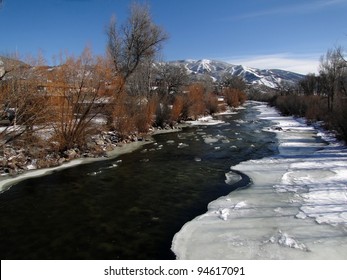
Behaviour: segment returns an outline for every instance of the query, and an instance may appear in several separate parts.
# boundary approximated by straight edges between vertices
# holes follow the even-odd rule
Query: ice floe
[[[221,120],[213,119],[213,117],[211,116],[205,116],[207,117],[202,117],[198,119],[195,121],[187,121],[187,123],[192,125],[199,126],[204,125],[202,126],[211,125],[215,125],[224,124],[225,122]]]
[[[206,213],[185,224],[175,236],[172,243],[172,249],[178,259],[347,259],[347,152],[346,147],[337,142],[327,143],[320,139],[325,134],[312,126],[307,126],[302,119],[280,116],[276,110],[263,104],[257,106],[261,119],[271,120],[272,124],[266,130],[276,133],[278,141],[278,155],[257,160],[250,160],[241,163],[231,168],[249,176],[252,181],[251,185],[247,188],[237,190],[210,203]],[[235,180],[233,173],[226,173],[226,182]],[[331,141],[331,135],[323,139]]]

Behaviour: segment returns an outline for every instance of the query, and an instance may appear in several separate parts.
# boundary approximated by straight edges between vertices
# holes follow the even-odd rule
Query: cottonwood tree
[[[113,63],[114,71],[115,75],[120,76],[124,86],[128,79],[135,71],[139,65],[147,59],[154,58],[155,54],[159,51],[163,43],[168,37],[161,27],[153,23],[148,6],[135,3],[130,7],[130,14],[126,22],[119,27],[114,16],[112,18],[106,32],[108,41],[107,46],[108,54]]]
[[[225,88],[225,87],[228,88],[237,89],[241,91],[244,91],[247,87],[247,86],[243,78],[241,77],[235,76],[230,73],[227,73],[223,75],[222,80],[222,87]]]
[[[315,74],[313,73],[311,74],[307,74],[303,79],[298,82],[299,86],[302,90],[304,94],[305,95],[307,96],[316,94],[318,90],[318,80]]]
[[[327,51],[326,55],[321,57],[320,68],[320,78],[322,87],[322,91],[324,92],[327,97],[328,103],[328,108],[330,112],[334,112],[334,105],[335,97],[341,93],[346,91],[346,62],[343,58],[343,52],[341,47],[337,47],[336,49],[330,50]]]
[[[165,63],[160,63],[157,67],[157,75],[158,79],[157,79],[159,91],[160,95],[167,95],[170,93],[176,94],[180,92],[184,86],[188,85],[189,79],[186,68],[181,65],[176,65]]]
[[[134,97],[138,97],[140,103],[141,101],[140,99],[148,98],[151,92],[152,88],[154,69],[154,62],[152,58],[146,58],[148,59],[144,59],[144,61],[139,64],[137,68],[133,73],[128,79],[126,87],[126,91],[132,96]]]
[[[108,123],[111,128],[115,128],[120,134],[123,137],[132,132],[138,127],[143,127],[138,130],[145,130],[146,124],[136,125],[142,122],[136,120],[137,116],[145,110],[148,120],[153,107],[152,101],[148,100],[148,107],[141,101],[146,101],[142,97],[147,96],[150,91],[151,70],[154,58],[161,48],[163,43],[168,37],[161,27],[153,23],[148,6],[135,3],[130,6],[130,13],[128,18],[124,24],[120,25],[117,24],[115,17],[112,17],[106,31],[108,41],[107,46],[107,54],[112,63],[113,73],[118,86],[114,88],[114,95],[112,105],[108,107]],[[137,97],[128,98],[129,93]]]

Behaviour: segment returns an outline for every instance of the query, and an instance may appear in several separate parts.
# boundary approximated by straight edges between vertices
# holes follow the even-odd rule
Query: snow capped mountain
[[[194,75],[198,77],[204,75],[209,75],[214,81],[218,81],[226,74],[230,73],[231,75],[240,77],[244,79],[248,85],[255,85],[264,86],[272,88],[277,88],[284,84],[295,84],[305,76],[300,74],[283,70],[275,69],[262,70],[254,68],[247,67],[240,65],[235,65],[225,62],[218,61],[214,60],[203,59],[201,60],[181,60],[169,62],[171,64],[179,65],[183,65],[187,70],[189,74]]]

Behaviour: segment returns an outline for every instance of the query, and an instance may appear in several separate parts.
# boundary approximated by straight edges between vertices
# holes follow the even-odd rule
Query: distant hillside
[[[168,63],[178,65],[183,65],[191,75],[201,76],[206,74],[212,77],[216,81],[220,80],[224,74],[229,73],[235,76],[242,77],[248,85],[254,85],[265,86],[271,88],[277,88],[284,84],[295,84],[305,76],[303,75],[292,72],[276,69],[262,70],[254,68],[247,67],[240,65],[234,65],[229,63],[213,60],[203,59],[201,60],[181,60],[168,62]]]

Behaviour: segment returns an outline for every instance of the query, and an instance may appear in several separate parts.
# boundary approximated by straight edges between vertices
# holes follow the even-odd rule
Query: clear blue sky
[[[303,73],[316,72],[320,57],[330,48],[341,46],[347,49],[347,0],[222,0],[148,0],[154,22],[163,27],[170,36],[162,51],[162,60],[191,59],[214,59],[261,68],[281,68]],[[122,23],[127,16],[129,7],[132,1],[124,0],[4,0],[0,12],[0,54],[19,52],[23,56],[30,54],[35,55],[40,48],[50,62],[53,55],[66,50],[78,56],[86,45],[90,45],[96,54],[104,54],[106,45],[105,27],[113,14]]]

